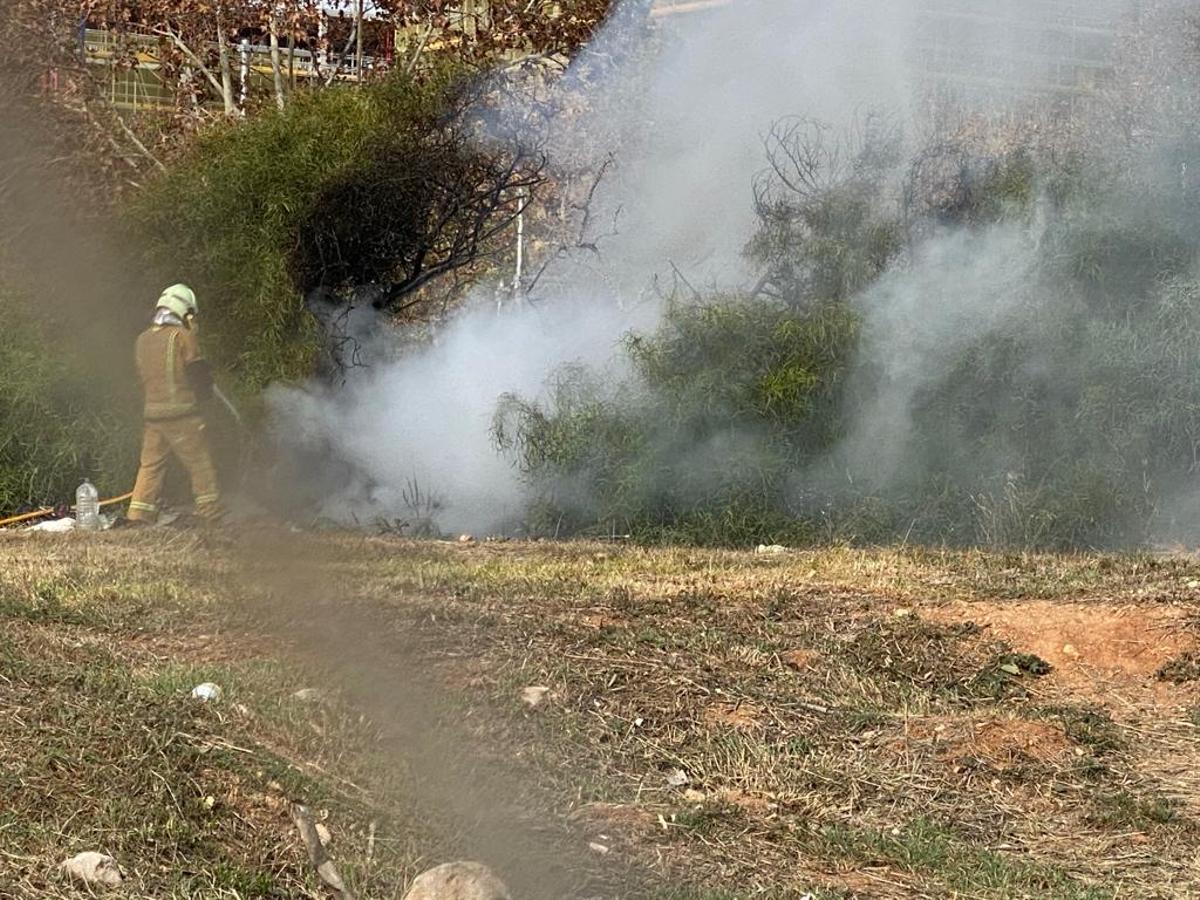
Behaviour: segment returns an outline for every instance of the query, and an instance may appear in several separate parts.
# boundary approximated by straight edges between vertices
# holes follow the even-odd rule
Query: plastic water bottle
[[[99,530],[101,526],[99,514],[99,493],[89,480],[85,480],[77,489],[76,496],[76,515],[77,527],[86,530]]]

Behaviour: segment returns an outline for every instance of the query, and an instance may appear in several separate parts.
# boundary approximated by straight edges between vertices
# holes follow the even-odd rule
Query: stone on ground
[[[89,851],[80,853],[60,864],[59,868],[73,879],[93,887],[117,887],[121,885],[122,878],[118,864],[113,858],[101,853]]]
[[[508,889],[491,870],[482,864],[471,862],[454,862],[439,866],[420,875],[413,883],[404,900],[512,900]]]

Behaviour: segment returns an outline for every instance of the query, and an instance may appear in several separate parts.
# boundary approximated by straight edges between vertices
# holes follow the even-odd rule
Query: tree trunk
[[[270,35],[270,53],[276,105],[279,110],[283,111],[285,107],[285,92],[280,49],[278,9],[273,7],[269,21]]]
[[[218,3],[216,15],[217,38],[221,84],[221,91],[225,115],[236,116],[239,111],[236,103],[229,43],[225,28],[224,18],[222,14],[222,6]]]
[[[296,72],[295,68],[296,54],[296,42],[294,29],[290,29],[288,41],[288,86],[290,91],[294,92],[296,88]]]
[[[329,46],[328,29],[326,15],[322,10],[318,14],[318,49],[315,68],[317,76],[323,77],[329,62],[329,57],[328,50]]]
[[[363,25],[364,7],[364,0],[357,0],[356,15],[356,81],[361,84],[363,75],[364,31]]]

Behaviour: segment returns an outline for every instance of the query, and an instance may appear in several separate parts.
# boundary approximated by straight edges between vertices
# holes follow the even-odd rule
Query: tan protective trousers
[[[170,457],[174,455],[182,464],[190,477],[196,514],[208,520],[216,520],[221,515],[219,490],[203,418],[197,414],[183,417],[146,422],[139,470],[128,514],[130,520],[152,522],[157,519],[160,499]]]

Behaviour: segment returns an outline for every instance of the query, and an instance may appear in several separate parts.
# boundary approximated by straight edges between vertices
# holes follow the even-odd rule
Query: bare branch
[[[179,35],[168,26],[163,25],[157,28],[153,29],[154,33],[171,39],[174,44],[204,76],[218,96],[224,96],[224,91],[222,85],[209,68],[189,46],[182,39]]]
[[[336,866],[328,854],[319,834],[310,810],[302,804],[294,803],[291,808],[291,815],[308,853],[311,862],[321,879],[330,889],[339,893],[343,900],[354,900],[354,895],[346,886]]]

